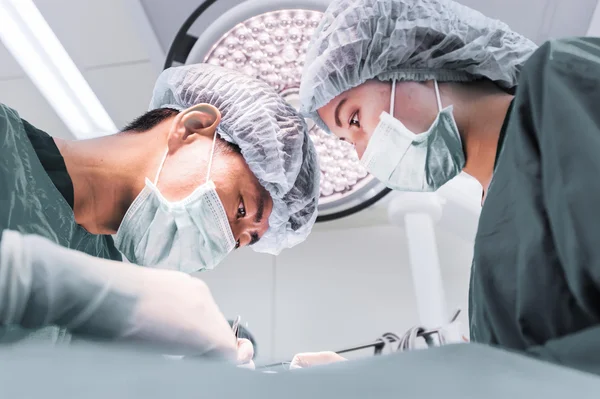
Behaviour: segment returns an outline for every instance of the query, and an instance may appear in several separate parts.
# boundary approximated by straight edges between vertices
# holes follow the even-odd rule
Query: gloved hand
[[[139,266],[96,258],[80,252],[61,247],[44,238],[5,230],[0,245],[0,325],[16,324],[26,328],[37,328],[49,325],[58,325],[77,333],[109,338],[150,342],[171,354],[188,354],[192,355],[213,354],[236,362],[237,356],[236,339],[228,323],[216,304],[206,284],[198,279],[177,271],[144,268]],[[245,346],[244,357],[248,350]]]
[[[294,369],[305,368],[314,366],[319,365],[323,365],[348,360],[333,352],[326,351],[322,352],[304,353],[295,355],[290,365],[290,369]]]
[[[243,338],[237,340],[237,361],[238,367],[242,368],[246,368],[254,370],[255,369],[255,365],[253,361],[254,353],[254,349],[252,344],[250,340]]]
[[[462,323],[456,320],[443,327],[439,331],[440,335],[441,343],[445,345],[449,344],[468,343],[469,341],[462,333],[463,330]]]

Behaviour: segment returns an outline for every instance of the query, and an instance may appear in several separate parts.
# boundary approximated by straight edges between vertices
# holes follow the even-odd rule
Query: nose
[[[370,135],[365,132],[361,130],[360,132],[352,132],[343,140],[352,145],[353,145],[356,152],[360,160],[366,150],[369,141]]]
[[[268,222],[265,217],[265,219],[259,223],[254,222],[254,220],[250,220],[246,219],[232,227],[232,231],[236,240],[238,247],[242,247],[247,246],[259,239],[265,234],[269,227]]]
[[[364,140],[360,140],[355,143],[354,147],[359,159],[363,156],[365,151],[368,144],[368,139]]]

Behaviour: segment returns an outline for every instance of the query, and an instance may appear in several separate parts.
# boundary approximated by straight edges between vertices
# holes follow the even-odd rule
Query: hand
[[[216,353],[233,361],[237,360],[239,354],[235,342],[235,337],[226,319],[217,306],[207,285],[201,280],[181,272],[137,267],[139,283],[137,294],[138,301],[131,321],[134,327],[132,338],[148,340],[158,344],[166,344],[180,350],[184,354],[201,354]],[[247,346],[243,346],[244,354],[248,352]],[[250,343],[250,357],[254,354]]]
[[[247,339],[237,339],[237,361],[238,367],[242,368],[255,369],[255,365],[253,361],[254,351],[252,343]]]
[[[439,331],[443,339],[445,344],[449,344],[468,343],[469,341],[462,332],[463,330],[461,321],[456,320],[455,321],[443,327]]]
[[[324,351],[326,352],[303,353],[295,355],[290,365],[290,369],[306,368],[309,367],[344,361],[348,360],[339,355],[334,352]]]
[[[32,235],[26,235],[6,230],[2,234],[0,266],[0,324],[13,324],[33,328],[55,325],[69,328],[72,332],[99,337],[147,342],[173,355],[217,355],[235,362],[237,358],[236,340],[229,324],[217,306],[207,286],[203,281],[181,272],[148,268],[98,258],[73,250],[62,247],[44,238]],[[6,313],[5,309],[19,310]]]

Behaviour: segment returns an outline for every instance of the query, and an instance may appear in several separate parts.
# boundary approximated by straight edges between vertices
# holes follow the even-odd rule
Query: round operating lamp
[[[329,1],[324,0],[277,0],[273,1],[249,0],[224,11],[219,9],[232,0],[207,0],[188,18],[178,33],[168,53],[165,68],[178,64],[208,63],[239,71],[265,81],[279,92],[292,106],[299,107],[299,86],[307,47]],[[321,171],[321,190],[318,221],[332,220],[353,214],[373,204],[390,192],[363,168],[353,147],[322,130],[309,120],[310,134],[319,156]],[[197,32],[198,36],[192,35],[193,30]]]

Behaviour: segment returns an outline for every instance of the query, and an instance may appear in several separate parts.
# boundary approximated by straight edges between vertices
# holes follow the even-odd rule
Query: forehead
[[[342,93],[334,98],[328,103],[322,107],[317,110],[317,114],[330,129],[333,127],[336,109],[342,106],[347,99],[349,94],[349,91]]]

